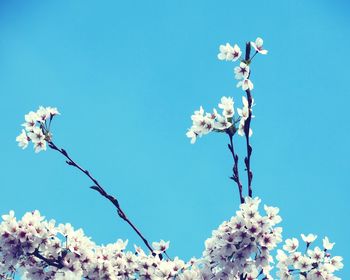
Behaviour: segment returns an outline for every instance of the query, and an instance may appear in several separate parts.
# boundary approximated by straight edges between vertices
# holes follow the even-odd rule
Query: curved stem
[[[259,51],[256,51],[253,56],[249,59],[249,63],[251,63],[251,62],[258,52]]]
[[[150,250],[153,255],[154,253],[153,249],[147,240],[143,235],[137,228],[130,220],[126,215],[124,211],[121,208],[118,200],[114,197],[106,192],[104,189],[95,178],[91,175],[89,171],[83,168],[74,161],[64,149],[58,147],[51,141],[49,141],[48,144],[50,148],[57,151],[61,154],[67,159],[66,162],[69,165],[74,167],[78,169],[88,177],[95,185],[90,187],[92,189],[96,191],[108,200],[116,207],[119,217],[129,224],[131,227],[141,239],[149,250]]]

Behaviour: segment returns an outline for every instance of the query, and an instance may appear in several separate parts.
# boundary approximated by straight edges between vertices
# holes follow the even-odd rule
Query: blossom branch
[[[253,178],[253,174],[250,167],[250,160],[252,151],[252,147],[251,147],[249,138],[250,136],[250,126],[252,115],[252,111],[251,109],[253,101],[250,89],[249,88],[244,92],[246,92],[248,103],[248,117],[245,122],[244,125],[244,130],[246,141],[247,155],[244,160],[246,168],[248,179],[248,196],[252,198],[252,190],[251,183]],[[248,64],[250,61],[251,43],[247,41],[246,46],[245,60]],[[250,77],[250,73],[249,71],[249,75]]]
[[[243,203],[245,202],[244,199],[242,192],[242,185],[240,181],[238,167],[238,156],[235,152],[234,148],[233,139],[234,132],[230,129],[228,129],[227,132],[228,136],[229,134],[230,144],[228,144],[228,147],[233,157],[234,161],[233,170],[233,175],[229,178],[231,179],[236,182],[236,183],[238,187],[240,199],[240,202]]]
[[[104,189],[95,178],[91,175],[89,171],[83,168],[74,161],[69,155],[66,150],[63,149],[56,146],[52,141],[48,141],[48,144],[50,148],[57,151],[61,154],[67,159],[66,162],[69,165],[74,167],[78,169],[86,175],[95,185],[90,187],[92,189],[96,191],[102,196],[106,198],[108,200],[116,207],[119,217],[130,225],[131,227],[142,240],[146,246],[152,253],[153,254],[154,253],[153,249],[147,240],[143,235],[129,219],[121,208],[118,199],[113,196],[107,193]]]

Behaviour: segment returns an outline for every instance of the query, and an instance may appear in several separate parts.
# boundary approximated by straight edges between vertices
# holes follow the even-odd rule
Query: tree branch
[[[252,111],[251,109],[253,101],[251,93],[249,89],[246,92],[248,103],[248,110],[249,114],[247,119],[244,124],[244,130],[246,141],[247,155],[244,160],[246,168],[248,179],[248,196],[252,198],[252,188],[251,183],[253,178],[253,174],[251,170],[250,164],[250,160],[252,151],[252,147],[251,147],[249,138],[250,126],[252,115]],[[247,42],[246,45],[245,61],[248,63],[250,62],[250,55],[251,47],[250,42]],[[249,75],[250,77],[250,72]]]
[[[91,175],[89,171],[83,168],[74,161],[64,149],[58,147],[51,141],[49,141],[48,144],[51,149],[55,150],[61,154],[67,159],[66,162],[69,165],[74,167],[78,169],[88,177],[94,184],[95,185],[90,187],[90,188],[96,191],[102,196],[106,198],[108,200],[116,207],[119,217],[129,224],[131,227],[142,240],[146,246],[151,252],[153,255],[154,253],[153,248],[152,248],[147,240],[143,235],[129,219],[121,208],[118,200],[114,197],[106,192],[104,189],[95,178]]]
[[[63,259],[57,260],[50,259],[45,257],[40,254],[38,249],[37,249],[30,255],[32,255],[38,258],[46,263],[51,266],[53,266],[59,269],[62,269],[64,267],[63,265],[60,260]]]

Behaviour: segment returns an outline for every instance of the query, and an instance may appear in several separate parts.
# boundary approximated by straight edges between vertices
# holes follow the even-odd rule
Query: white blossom
[[[152,245],[154,249],[154,251],[158,254],[160,254],[166,251],[169,247],[170,242],[169,241],[165,242],[166,241],[162,240],[159,242],[153,242]]]
[[[40,106],[36,113],[36,114],[38,117],[38,121],[43,123],[46,120],[50,117],[50,113],[48,109],[42,106]]]
[[[246,63],[242,62],[241,61],[240,65],[234,68],[235,77],[237,80],[246,79],[248,78],[250,72],[250,68],[249,67]]]
[[[269,52],[268,51],[264,49],[263,48],[263,39],[259,37],[258,37],[255,42],[251,42],[251,46],[259,53],[265,55]]]
[[[247,120],[247,119],[249,116],[249,109],[248,107],[244,107],[241,109],[242,108],[237,108],[237,112],[238,114],[241,118],[242,119]]]
[[[57,108],[55,107],[46,107],[47,112],[51,115],[49,116],[55,116],[60,114]]]
[[[312,267],[312,263],[311,259],[305,256],[301,256],[299,259],[298,263],[297,261],[294,267],[302,272],[306,272],[310,271]]]
[[[227,97],[223,96],[221,99],[221,103],[218,104],[218,107],[223,110],[223,113],[222,113],[226,118],[230,118],[233,117],[234,113],[234,102],[232,97]]]
[[[47,148],[47,144],[45,143],[48,143],[44,140],[39,140],[41,141],[34,142],[33,140],[34,148],[35,153],[39,153],[41,151],[45,151]]]
[[[243,87],[241,88],[245,91],[250,90],[250,91],[254,89],[254,86],[250,79],[247,78],[243,80],[238,82],[237,85],[237,87]]]
[[[32,132],[29,132],[28,135],[30,139],[33,143],[36,143],[41,142],[45,140],[45,136],[41,128],[38,127],[34,127],[32,130]]]
[[[242,52],[241,51],[237,44],[236,43],[233,47],[228,43],[225,44],[227,45],[220,45],[220,48],[219,46],[220,53],[218,54],[218,58],[219,60],[234,61],[238,60],[240,57]]]
[[[335,244],[336,243],[331,243],[328,238],[329,237],[325,237],[323,240],[323,245],[324,249],[329,250],[331,250]]]
[[[307,252],[308,256],[310,257],[313,262],[318,262],[324,258],[324,253],[319,247],[315,247],[314,250],[308,249]]]
[[[239,123],[239,126],[237,131],[238,135],[243,136],[245,136],[245,120],[243,119],[241,119]],[[250,138],[253,134],[253,132],[251,128],[249,128],[249,136]]]
[[[334,271],[339,270],[343,268],[343,264],[342,262],[343,258],[339,256],[336,256],[330,259],[327,259],[328,263],[333,267],[331,269]]]
[[[194,144],[196,141],[198,135],[195,131],[194,129],[197,127],[193,127],[187,130],[189,131],[186,132],[186,136],[189,138],[191,138],[191,144]]]
[[[22,131],[20,135],[16,137],[16,141],[18,142],[18,146],[22,148],[23,149],[27,148],[30,138],[27,135],[27,134],[23,128]]]
[[[27,131],[31,131],[36,124],[37,121],[39,121],[39,117],[38,116],[35,112],[32,111],[27,114],[26,114],[24,118],[25,118],[25,123],[22,124],[22,126],[24,126],[26,130]]]
[[[317,235],[312,234],[308,234],[307,236],[303,234],[301,234],[301,236],[304,242],[309,243],[311,243],[315,241],[317,237]]]
[[[288,253],[291,253],[297,250],[299,245],[299,241],[295,238],[291,238],[293,239],[289,239],[285,240],[285,245],[283,247],[284,250],[288,251]]]
[[[214,124],[214,128],[218,130],[224,130],[232,126],[232,123],[228,121],[227,117],[225,116],[217,115],[216,120],[216,122]]]

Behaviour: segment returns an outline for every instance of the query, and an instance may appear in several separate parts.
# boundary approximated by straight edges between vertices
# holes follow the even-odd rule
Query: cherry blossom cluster
[[[32,111],[25,115],[25,121],[22,125],[24,128],[19,136],[16,137],[16,141],[18,142],[18,146],[24,149],[28,147],[29,142],[32,142],[35,152],[37,153],[47,148],[47,141],[50,141],[52,136],[50,129],[51,122],[54,116],[60,114],[57,109],[58,108],[40,106],[38,110],[35,112]]]
[[[277,266],[279,270],[277,274],[281,280],[292,280],[297,279],[306,280],[341,280],[333,274],[334,272],[343,268],[342,257],[338,256],[332,257],[329,252],[333,247],[335,243],[331,243],[327,237],[324,238],[322,244],[322,248],[317,246],[310,250],[310,245],[316,240],[317,236],[312,234],[307,235],[301,234],[301,236],[305,244],[304,249],[305,253],[298,251],[299,247],[299,243],[298,239],[294,238],[286,240],[282,250],[277,251],[277,257],[278,262]]]
[[[191,116],[192,124],[191,128],[187,130],[186,136],[191,139],[191,143],[194,144],[198,138],[211,132],[225,132],[234,134],[236,132],[241,136],[245,135],[244,129],[244,125],[249,116],[249,111],[248,102],[245,96],[242,96],[242,101],[243,105],[242,108],[237,108],[238,117],[235,117],[234,100],[232,97],[227,97],[223,96],[218,106],[222,111],[220,115],[215,107],[211,113],[205,112],[202,106]],[[249,136],[253,135],[251,128],[249,131]]]
[[[223,222],[218,229],[213,231],[213,236],[205,241],[205,250],[202,257],[207,261],[214,275],[213,279],[257,279],[261,274],[267,279],[273,279],[270,275],[273,259],[269,253],[282,241],[282,227],[275,227],[283,219],[278,215],[279,209],[275,207],[264,206],[265,215],[261,215],[258,208],[261,201],[259,198],[253,198],[247,197],[234,216],[228,221]]]
[[[109,279],[148,279],[152,280],[173,279],[202,279],[200,269],[195,265],[197,260],[193,259],[186,263],[177,257],[172,260],[162,258],[161,254],[169,248],[169,242],[162,241],[153,243],[155,254],[147,254],[139,247],[135,247],[135,252],[125,251],[128,242],[119,240],[115,243],[104,246],[98,246],[84,235],[83,229],[76,230],[69,224],[56,224],[54,220],[47,221],[36,211],[26,213],[18,222],[12,210],[10,213],[2,216],[3,220],[0,226],[0,279],[11,279],[17,271],[23,274],[24,279],[74,279],[79,280],[83,278],[92,280]]]
[[[281,233],[283,228],[275,226],[283,220],[278,214],[280,209],[264,205],[265,215],[259,213],[260,199],[247,197],[234,216],[228,221],[223,222],[219,227],[205,243],[205,248],[202,259],[194,258],[187,262],[176,257],[172,260],[163,258],[164,253],[169,247],[169,242],[161,241],[152,243],[155,252],[147,254],[139,247],[135,246],[134,252],[126,251],[128,241],[118,240],[114,243],[103,246],[98,246],[89,238],[85,236],[82,229],[75,230],[70,224],[57,224],[54,220],[47,221],[38,211],[28,212],[18,222],[12,210],[9,214],[1,216],[3,220],[0,226],[0,279],[13,279],[16,272],[23,274],[23,279],[72,280],[88,279],[93,280],[105,279],[178,280],[217,280],[224,279],[241,280],[274,279],[271,275],[273,260],[271,252],[282,240]],[[323,240],[323,248],[315,247],[312,251],[309,246],[315,241],[316,235],[301,235],[305,243],[306,253],[298,252],[299,242],[296,238],[286,240],[282,250],[278,250],[277,257],[278,279],[285,280],[336,280],[341,279],[333,275],[335,271],[342,269],[342,258],[338,256],[331,257],[329,252],[334,246],[326,236]]]
[[[236,62],[234,61],[240,60],[240,65],[234,68],[235,79],[238,79],[237,87],[241,87],[244,91],[249,90],[253,90],[254,86],[250,79],[250,68],[249,66],[251,62],[252,58],[258,53],[264,55],[265,55],[269,52],[263,48],[263,39],[259,37],[254,42],[250,42],[251,45],[256,51],[253,57],[249,59],[250,60],[241,59],[242,52],[239,46],[236,43],[233,47],[228,43],[225,45],[220,45],[219,50],[221,51],[218,55],[218,59],[221,60]]]
[[[255,55],[259,53],[264,55],[269,52],[263,48],[263,40],[259,36],[255,41],[248,43],[249,47],[248,53],[250,53],[250,45],[255,49],[255,54],[251,57],[241,58],[242,54],[240,47],[235,43],[233,47],[228,43],[219,46],[220,53],[217,55],[219,60],[232,61],[234,62],[240,59],[240,64],[234,68],[235,79],[238,80],[237,87],[241,87],[246,92],[251,103],[249,103],[246,97],[242,96],[243,108],[237,109],[238,117],[234,118],[234,101],[232,97],[222,97],[218,107],[223,110],[220,115],[215,108],[212,113],[205,112],[202,107],[191,116],[192,122],[191,128],[187,131],[186,135],[191,139],[191,143],[194,144],[197,138],[212,131],[221,132],[226,132],[230,135],[232,135],[236,132],[243,137],[246,132],[250,136],[252,135],[252,131],[248,124],[247,128],[247,132],[244,128],[247,121],[251,117],[254,101],[249,92],[255,87],[250,79],[251,72],[249,64],[250,65]],[[235,126],[239,123],[238,127]]]

